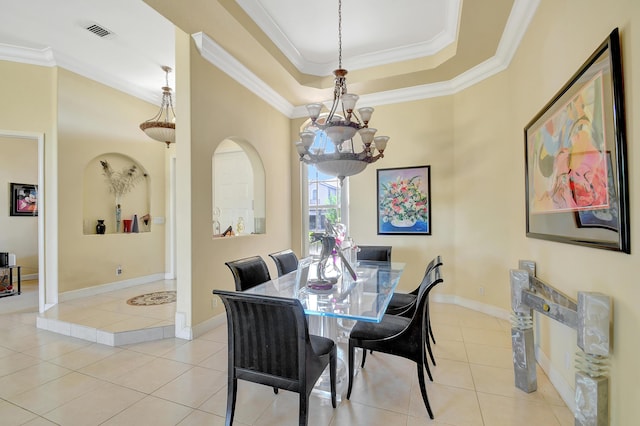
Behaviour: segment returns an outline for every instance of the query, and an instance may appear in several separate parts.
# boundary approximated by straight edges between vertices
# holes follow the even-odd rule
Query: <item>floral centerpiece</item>
[[[421,180],[419,176],[415,176],[409,179],[404,179],[398,178],[394,181],[382,185],[381,190],[380,213],[384,222],[390,222],[393,226],[400,227],[408,227],[412,226],[417,222],[426,222],[428,219],[427,194],[421,190]]]

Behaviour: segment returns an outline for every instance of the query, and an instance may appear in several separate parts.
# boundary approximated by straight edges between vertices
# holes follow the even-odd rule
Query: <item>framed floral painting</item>
[[[418,166],[412,167],[381,169],[377,169],[377,210],[378,228],[377,232],[379,235],[390,234],[411,235],[416,234],[431,235],[431,210],[430,187],[430,166]]]

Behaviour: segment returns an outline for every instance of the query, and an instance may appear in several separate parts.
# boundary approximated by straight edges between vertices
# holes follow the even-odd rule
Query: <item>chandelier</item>
[[[319,171],[332,176],[337,176],[342,184],[345,177],[354,175],[363,171],[367,165],[374,162],[383,157],[389,137],[385,136],[375,136],[377,129],[367,127],[374,109],[370,107],[359,108],[356,115],[354,108],[360,96],[347,92],[346,76],[348,71],[342,68],[342,1],[338,0],[338,37],[339,45],[338,68],[333,73],[335,77],[333,100],[329,113],[320,117],[323,104],[319,103],[313,103],[306,106],[312,124],[300,134],[300,141],[295,142],[296,148],[302,162],[315,165]],[[355,147],[353,138],[358,133],[362,142],[362,147]],[[327,138],[333,145],[333,149],[327,149]]]
[[[175,142],[175,115],[172,98],[171,94],[172,90],[169,86],[168,79],[168,74],[173,70],[167,66],[161,66],[165,72],[166,80],[166,85],[162,89],[163,93],[161,106],[159,112],[152,118],[140,124],[140,129],[144,131],[146,135],[155,140],[166,143],[168,149],[170,144]]]

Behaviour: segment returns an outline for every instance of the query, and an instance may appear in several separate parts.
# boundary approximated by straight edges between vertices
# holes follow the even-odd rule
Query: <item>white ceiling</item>
[[[160,66],[168,65],[174,68],[174,24],[190,34],[202,32],[212,37],[247,70],[249,76],[279,94],[294,106],[311,101],[304,96],[321,85],[304,76],[328,76],[338,63],[337,1],[284,0],[22,0],[0,0],[0,59],[49,66],[57,65],[159,105],[165,76]],[[440,78],[450,79],[495,57],[505,56],[504,50],[514,51],[539,0],[467,0],[466,5],[459,0],[343,0],[343,65],[355,74],[354,82],[370,83],[371,91],[386,91],[390,88],[418,87],[420,82],[433,84]],[[480,38],[489,54],[477,59],[478,49],[463,49],[462,34],[473,34],[469,38]],[[84,28],[94,22],[114,34],[102,39]],[[474,25],[474,32],[463,33],[473,19],[474,10],[486,10]],[[453,75],[439,72],[440,65],[454,67]],[[292,83],[307,90],[293,93]],[[173,73],[170,77],[170,86],[175,87]],[[469,65],[460,58],[470,56]],[[498,31],[498,36],[490,37],[491,31]],[[247,46],[260,48],[248,52]],[[272,46],[283,53],[276,55]],[[271,62],[264,62],[265,53]],[[441,59],[428,62],[439,55]]]
[[[348,69],[353,70],[432,55],[454,42],[458,28],[461,0],[394,0],[344,0],[342,7],[342,37],[343,61]],[[338,66],[338,1],[319,2],[306,0],[235,0],[301,72],[321,76],[329,75]]]
[[[10,60],[51,66],[57,65],[159,105],[165,78],[161,65],[174,66],[174,25],[141,0],[0,0],[0,59]],[[91,23],[96,23],[112,31],[113,35],[103,39],[84,28]]]

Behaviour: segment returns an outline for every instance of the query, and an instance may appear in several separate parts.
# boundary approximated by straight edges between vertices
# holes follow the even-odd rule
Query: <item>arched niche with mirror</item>
[[[261,234],[266,232],[265,170],[262,161],[258,153],[250,143],[240,138],[230,137],[221,142],[214,153],[212,160],[212,180],[213,196],[212,211],[213,233],[216,236],[231,226],[235,235]]]
[[[151,228],[150,203],[150,178],[145,168],[134,159],[126,155],[118,153],[106,153],[91,159],[85,167],[83,179],[83,234],[97,234],[96,224],[98,220],[103,220],[106,227],[105,234],[125,233],[125,220],[132,220],[136,215],[138,224],[138,232],[149,232]],[[119,211],[116,209],[119,203]]]

